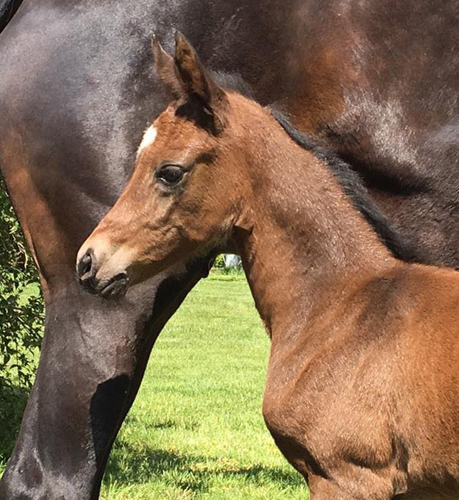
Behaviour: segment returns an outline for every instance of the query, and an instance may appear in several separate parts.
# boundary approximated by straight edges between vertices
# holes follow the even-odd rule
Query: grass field
[[[274,444],[264,424],[261,412],[263,389],[270,342],[255,310],[244,276],[213,275],[199,283],[162,333],[154,349],[139,395],[123,426],[113,449],[104,480],[101,498],[105,500],[238,500],[246,499],[281,500],[306,500],[308,495],[302,479],[286,462]],[[5,466],[0,463],[0,474]]]
[[[286,500],[307,499],[307,491],[300,476],[289,466],[275,446],[264,424],[261,412],[263,390],[269,346],[269,340],[255,310],[248,287],[243,277],[213,276],[201,282],[191,294],[161,335],[155,348],[140,392],[115,445],[104,481],[102,497],[107,500],[193,499],[232,500],[253,499]]]

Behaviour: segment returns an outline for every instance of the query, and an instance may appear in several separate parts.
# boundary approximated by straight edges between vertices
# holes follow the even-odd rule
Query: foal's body
[[[435,490],[457,499],[459,474],[458,464],[459,450],[457,431],[459,422],[457,363],[459,359],[457,306],[459,299],[459,280],[448,271],[433,272],[418,266],[395,265],[391,268],[339,285],[330,293],[325,292],[311,310],[305,323],[292,332],[280,323],[279,330],[272,334],[282,339],[273,342],[264,401],[264,414],[267,425],[283,454],[308,480],[313,499],[388,499],[397,494],[410,493],[402,498],[436,498]],[[430,293],[434,293],[437,300],[431,301]],[[433,490],[423,491],[427,483]],[[424,286],[425,294],[419,291]]]
[[[272,346],[264,402],[264,414],[267,425],[283,454],[308,480],[313,500],[327,498],[336,500],[387,499],[407,491],[415,498],[435,499],[433,491],[421,494],[426,482],[444,493],[459,493],[459,383],[459,274],[450,270],[404,263],[392,257],[376,236],[373,229],[355,209],[325,165],[291,141],[286,144],[284,133],[270,116],[265,121],[235,135],[246,140],[239,146],[249,155],[244,194],[245,227],[252,228],[236,241],[257,306],[272,339]]]
[[[307,478],[313,500],[388,500],[394,497],[435,499],[442,494],[453,498],[459,494],[459,367],[459,276],[455,271],[406,263],[396,259],[380,238],[382,221],[365,217],[366,210],[347,195],[326,157],[298,144],[288,130],[275,119],[268,110],[234,92],[224,92],[203,69],[189,45],[179,37],[174,64],[156,45],[158,71],[179,98],[159,117],[147,133],[138,154],[135,173],[117,203],[80,249],[77,271],[83,284],[95,293],[108,294],[177,265],[198,254],[237,246],[256,304],[272,340],[263,412],[269,429],[285,457]]]

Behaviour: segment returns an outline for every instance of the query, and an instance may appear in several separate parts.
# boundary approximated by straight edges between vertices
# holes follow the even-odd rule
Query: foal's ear
[[[180,97],[183,93],[181,84],[178,78],[174,58],[163,49],[156,36],[153,36],[152,41],[152,50],[154,55],[155,67],[158,75],[168,91],[176,98]]]
[[[190,100],[197,101],[197,104],[202,107],[204,112],[210,116],[214,116],[217,122],[222,121],[217,118],[227,102],[226,96],[224,92],[214,81],[208,72],[201,63],[194,49],[181,33],[177,32],[175,37],[176,41],[175,58],[175,63],[181,84],[183,92]],[[215,123],[219,128],[223,123]]]

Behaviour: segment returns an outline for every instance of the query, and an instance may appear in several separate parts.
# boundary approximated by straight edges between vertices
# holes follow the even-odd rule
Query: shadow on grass
[[[151,431],[167,429],[178,429],[178,428],[192,431],[196,431],[200,426],[199,422],[195,421],[178,422],[178,421],[171,419],[160,422],[146,422],[142,419],[137,417],[132,417],[128,414],[124,422],[124,425],[134,423],[140,423],[142,427]],[[123,445],[124,447],[127,445]]]
[[[0,462],[4,462],[8,460],[13,450],[16,439],[18,434],[21,421],[29,393],[28,390],[22,387],[0,386]]]
[[[251,466],[243,466],[232,460],[221,460],[215,457],[204,456],[173,452],[174,451],[145,447],[136,449],[125,442],[118,442],[110,458],[104,481],[108,483],[114,482],[118,485],[130,485],[148,482],[155,478],[162,480],[184,490],[202,493],[208,492],[213,480],[218,478],[222,479],[243,478],[244,482],[259,486],[269,485],[274,483],[281,488],[300,487],[304,485],[302,477],[292,469],[287,471],[279,467],[269,467],[258,463]]]

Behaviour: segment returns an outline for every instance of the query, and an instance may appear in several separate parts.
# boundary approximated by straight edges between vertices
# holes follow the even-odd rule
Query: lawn
[[[199,283],[161,335],[154,349],[139,395],[117,439],[104,480],[102,498],[108,500],[194,499],[231,500],[253,499],[286,500],[307,499],[307,491],[300,476],[289,466],[275,446],[264,424],[261,412],[263,390],[269,346],[269,340],[255,310],[247,284],[243,276],[213,276]]]

